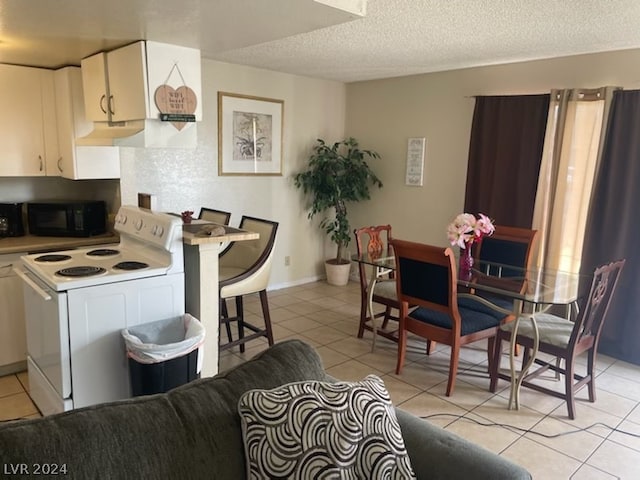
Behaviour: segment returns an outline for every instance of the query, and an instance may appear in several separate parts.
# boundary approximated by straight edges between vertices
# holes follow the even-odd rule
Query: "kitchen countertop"
[[[117,233],[112,232],[88,237],[54,237],[27,235],[19,237],[6,237],[0,238],[0,254],[23,253],[25,252],[32,253],[63,250],[94,245],[119,243],[119,236]]]

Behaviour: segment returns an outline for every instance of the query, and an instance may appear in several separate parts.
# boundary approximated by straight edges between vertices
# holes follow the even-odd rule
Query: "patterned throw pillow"
[[[315,381],[292,383],[270,390],[254,390],[246,392],[239,401],[238,408],[242,421],[242,428],[247,466],[247,478],[254,479],[286,478],[291,479],[414,479],[414,475],[391,400],[382,380],[374,375],[369,375],[362,381],[353,383],[347,382],[328,383]]]

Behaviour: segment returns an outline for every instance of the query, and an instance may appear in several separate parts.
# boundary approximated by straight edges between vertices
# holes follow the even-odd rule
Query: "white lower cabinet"
[[[26,333],[23,294],[23,281],[13,272],[13,266],[19,263],[20,254],[10,255],[0,255],[0,374],[6,374],[16,371],[24,370],[24,363],[26,359]]]

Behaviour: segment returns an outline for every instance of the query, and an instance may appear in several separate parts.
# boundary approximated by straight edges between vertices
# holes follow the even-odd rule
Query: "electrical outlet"
[[[284,259],[284,265],[286,266],[290,266],[290,256],[285,256]]]

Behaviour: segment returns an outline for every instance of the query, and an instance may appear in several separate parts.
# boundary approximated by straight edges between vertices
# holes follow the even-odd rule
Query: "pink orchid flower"
[[[484,236],[493,234],[495,230],[493,223],[489,217],[484,214],[480,213],[477,219],[473,214],[465,213],[461,213],[455,217],[452,223],[447,226],[447,236],[449,241],[452,246],[456,245],[462,249],[465,249],[467,245],[470,245],[479,240]]]

